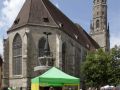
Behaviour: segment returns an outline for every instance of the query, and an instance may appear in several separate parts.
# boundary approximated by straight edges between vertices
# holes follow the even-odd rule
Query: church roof
[[[93,47],[94,45],[94,48],[98,48],[96,44],[95,46],[93,42],[91,42],[91,41],[87,35],[89,34],[83,32],[85,31],[81,28],[79,28],[67,17],[56,7],[48,0],[26,0],[26,1],[23,6],[17,17],[14,22],[12,26],[8,31],[8,33],[15,30],[17,28],[21,27],[25,25],[36,25],[47,26],[59,28],[59,29],[67,34],[78,42],[85,47],[90,49],[89,46],[91,47],[91,46]]]
[[[47,0],[26,0],[23,6],[14,22],[12,26],[8,32],[15,29],[28,24],[32,25],[36,24],[37,25],[44,25],[57,26],[57,25],[53,19],[53,17],[51,17],[50,13],[47,8],[44,2],[42,1],[49,1]],[[48,22],[44,22],[44,19],[50,20]]]

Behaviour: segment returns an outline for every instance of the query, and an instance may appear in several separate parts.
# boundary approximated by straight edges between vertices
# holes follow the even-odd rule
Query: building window
[[[22,42],[21,38],[19,34],[16,34],[13,41],[13,75],[21,75],[22,73]]]
[[[102,11],[102,15],[104,15],[104,11]]]
[[[39,57],[45,56],[44,55],[44,49],[46,41],[46,39],[47,38],[43,37],[39,40],[38,46],[39,52]]]
[[[99,2],[99,0],[96,1]]]
[[[20,20],[20,18],[17,18],[14,22],[14,24],[18,24]]]
[[[49,20],[46,16],[46,18],[43,18],[44,23],[45,22],[49,22]]]
[[[106,3],[106,0],[102,0],[103,3]]]
[[[99,28],[99,20],[97,20],[96,23],[96,28]]]

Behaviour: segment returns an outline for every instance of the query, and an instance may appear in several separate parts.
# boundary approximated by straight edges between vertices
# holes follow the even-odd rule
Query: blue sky
[[[90,21],[92,18],[92,4],[93,0],[51,0],[64,14],[70,18],[73,22],[78,23],[88,32],[89,32],[90,22]],[[23,4],[25,0],[1,0],[0,5],[0,53],[4,52],[3,51],[3,49],[2,42],[3,38],[7,36],[6,33],[6,32],[11,25],[19,11]],[[120,45],[120,39],[119,41],[120,35],[120,31],[119,33],[120,27],[120,5],[119,7],[120,0],[108,0],[108,21],[110,25],[110,36],[111,46],[112,48],[115,44]]]

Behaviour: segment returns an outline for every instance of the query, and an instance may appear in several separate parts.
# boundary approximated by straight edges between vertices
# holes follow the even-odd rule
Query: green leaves
[[[88,56],[87,54],[86,59],[82,66],[82,74],[85,81],[86,86],[91,87],[100,87],[106,85],[115,85],[120,84],[120,59],[119,61],[120,57],[120,48],[114,48],[109,52],[105,52],[101,49],[98,50],[94,52],[88,52]]]

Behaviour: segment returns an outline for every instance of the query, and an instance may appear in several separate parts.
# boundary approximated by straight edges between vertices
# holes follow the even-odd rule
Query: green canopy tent
[[[31,85],[32,89],[33,90],[39,90],[39,86],[45,87],[48,86],[59,87],[57,86],[61,87],[60,86],[62,87],[66,85],[78,85],[78,89],[79,87],[79,82],[80,82],[79,78],[74,77],[69,75],[54,67],[50,69],[46,72],[39,76],[32,79],[31,81],[32,85],[31,83],[32,87]]]

